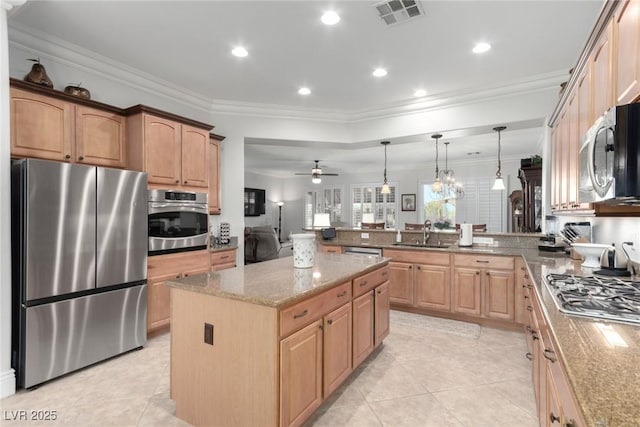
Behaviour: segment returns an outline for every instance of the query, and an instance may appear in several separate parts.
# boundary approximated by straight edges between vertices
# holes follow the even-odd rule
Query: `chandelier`
[[[445,169],[439,171],[438,158],[439,160],[438,141],[442,136],[441,134],[435,134],[430,136],[436,140],[436,159],[435,180],[432,186],[432,191],[437,198],[446,200],[455,198],[459,199],[464,197],[464,191],[461,184],[455,180],[454,170],[448,168],[448,148],[449,142],[445,142]]]

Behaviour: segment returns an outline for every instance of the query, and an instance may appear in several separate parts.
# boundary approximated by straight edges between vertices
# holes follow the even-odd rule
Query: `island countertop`
[[[377,256],[332,254],[318,252],[315,256],[314,266],[310,268],[294,268],[292,257],[287,257],[264,262],[246,265],[242,267],[195,275],[178,279],[169,280],[164,283],[170,287],[267,306],[281,308],[340,284],[387,264],[391,259]]]

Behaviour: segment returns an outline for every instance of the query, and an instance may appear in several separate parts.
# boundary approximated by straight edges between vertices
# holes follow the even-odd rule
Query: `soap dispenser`
[[[400,230],[398,230],[396,236],[396,243],[401,243],[402,239],[401,233]]]

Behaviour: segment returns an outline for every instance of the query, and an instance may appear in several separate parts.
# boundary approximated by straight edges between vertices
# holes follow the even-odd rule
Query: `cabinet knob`
[[[532,310],[533,312],[533,307],[529,305],[526,309],[531,312]]]
[[[421,267],[419,266],[415,267],[419,270],[421,270]]]
[[[70,159],[71,157],[71,155],[67,154],[66,156],[65,154],[65,159]]]
[[[347,291],[344,291],[340,293],[336,296],[340,298],[341,297],[343,297],[347,295]]]
[[[187,184],[189,182],[186,180],[185,179],[184,184]]]
[[[556,416],[552,411],[549,418],[551,423],[560,422],[560,417]]]
[[[531,352],[527,352],[525,355],[526,358],[531,361],[532,359],[533,361],[533,356]]]
[[[176,278],[180,278],[180,276],[178,275],[176,275]]]
[[[190,275],[187,273],[185,273],[184,276],[187,277]]]
[[[78,160],[81,161],[85,160],[84,159],[84,157],[83,156],[79,156]]]
[[[479,275],[480,275],[480,272],[477,272],[474,274]]]
[[[176,180],[175,183],[178,184],[179,184],[179,180]]]
[[[327,322],[330,326],[333,322],[333,320],[332,319],[328,319]]]

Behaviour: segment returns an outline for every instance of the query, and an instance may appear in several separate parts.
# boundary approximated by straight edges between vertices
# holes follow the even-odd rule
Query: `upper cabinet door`
[[[182,125],[182,181],[180,185],[202,187],[207,188],[209,185],[209,170],[210,166],[209,161],[209,133],[201,129],[185,125]]]
[[[70,161],[73,155],[72,150],[73,129],[72,125],[73,117],[73,104],[63,101],[14,88],[11,88],[11,155],[18,157],[35,157],[45,159],[61,161]]]
[[[78,105],[76,109],[76,153],[75,158],[76,162],[109,167],[124,168],[126,164],[125,147],[126,121],[125,117],[116,114]]]
[[[145,170],[148,174],[148,183],[175,185],[180,183],[181,157],[180,141],[181,137],[180,130],[180,124],[172,121],[148,115],[144,115],[144,136],[145,162]]]
[[[594,119],[600,117],[613,106],[612,86],[612,44],[611,39],[612,26],[611,20],[600,36],[591,57],[591,76]]]
[[[627,0],[620,6],[615,19],[615,31],[616,37],[615,56],[617,60],[616,86],[615,90],[616,104],[625,104],[630,103],[640,96],[640,0]]]
[[[209,148],[210,163],[209,176],[209,214],[220,214],[221,210],[220,197],[220,175],[219,177],[220,169],[220,142],[211,138]]]

